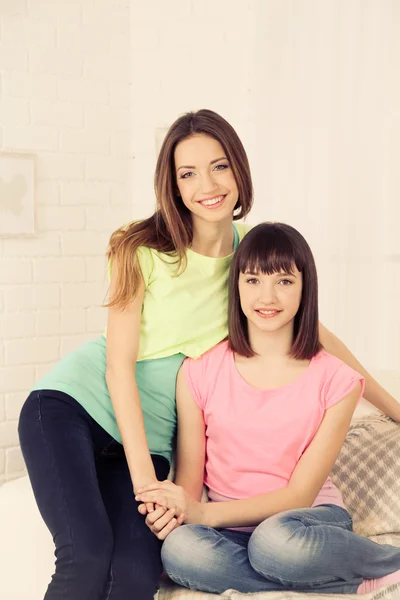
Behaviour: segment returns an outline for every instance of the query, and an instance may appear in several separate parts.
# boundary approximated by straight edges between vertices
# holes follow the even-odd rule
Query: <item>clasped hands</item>
[[[180,486],[178,486],[171,481],[165,480],[166,481],[156,482],[138,489],[134,498],[141,503],[138,508],[139,512],[146,516],[146,524],[159,540],[163,540],[176,528],[184,523],[201,524],[203,513],[202,503],[195,500]],[[153,504],[155,509],[151,512],[148,512],[146,505]]]

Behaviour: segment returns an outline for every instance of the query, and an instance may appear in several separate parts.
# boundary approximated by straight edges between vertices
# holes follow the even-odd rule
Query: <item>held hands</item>
[[[153,533],[159,540],[163,540],[176,528],[183,524],[184,516],[182,515],[176,518],[174,509],[166,509],[168,508],[156,504],[153,512],[147,514],[146,521],[145,519],[146,524]],[[142,514],[146,514],[145,504],[141,504],[138,511]]]
[[[158,483],[156,479],[154,478],[149,478],[142,480],[140,482],[133,486],[134,495],[136,496],[137,493],[139,489],[142,489],[151,484],[156,484]],[[154,503],[150,502],[140,506],[144,506],[142,511],[139,507],[139,512],[142,514],[152,513],[155,509]]]
[[[183,523],[188,523],[201,524],[203,517],[203,505],[189,496],[181,486],[177,486],[172,482],[168,480],[161,482],[156,482],[138,489],[135,498],[138,501],[144,503],[139,506],[139,511],[142,515],[147,513],[146,523],[154,534],[160,539],[164,539],[172,530]],[[156,509],[150,514],[144,504],[154,504]]]

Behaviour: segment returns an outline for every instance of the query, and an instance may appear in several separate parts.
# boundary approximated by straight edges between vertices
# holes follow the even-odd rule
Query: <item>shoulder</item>
[[[152,249],[146,246],[139,246],[136,251],[136,256],[143,278],[146,287],[150,284],[155,264]],[[112,265],[112,261],[111,258],[108,262],[107,269],[109,278],[111,277]]]
[[[232,353],[229,348],[228,341],[223,341],[204,353],[198,359],[186,358],[183,365],[183,368],[187,382],[191,383],[190,387],[196,389],[199,396],[200,392],[207,395],[213,388],[223,368],[226,361]]]
[[[166,253],[147,246],[139,246],[137,250],[137,258],[147,287],[152,282],[156,279],[163,281],[169,281],[176,276],[178,257],[176,253]]]
[[[204,364],[210,367],[214,367],[221,364],[231,353],[228,341],[224,340],[216,345],[206,352],[201,355],[200,359],[204,360]]]
[[[253,225],[248,224],[243,222],[235,222],[234,225],[239,235],[239,239],[242,240],[247,233],[253,228]]]
[[[211,349],[205,352],[197,358],[186,358],[184,363],[192,366],[196,365],[198,369],[206,370],[210,372],[217,371],[221,364],[225,361],[227,357],[231,352],[229,345],[227,340],[224,340],[211,348]]]
[[[358,374],[355,370],[350,367],[340,359],[333,355],[322,349],[313,359],[318,371],[322,376],[331,377],[338,373],[342,373],[347,375],[351,375]]]
[[[338,358],[322,349],[313,359],[317,376],[321,387],[325,404],[325,408],[329,408],[349,394],[355,387],[360,382],[360,398],[364,388],[364,378],[360,374]]]

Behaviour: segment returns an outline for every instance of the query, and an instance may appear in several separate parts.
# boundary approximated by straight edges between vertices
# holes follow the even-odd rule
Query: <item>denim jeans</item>
[[[143,516],[138,513],[127,463],[122,446],[100,427],[74,399],[64,393],[44,390],[32,392],[22,408],[19,425],[20,442],[37,503],[42,516],[54,539],[56,560],[55,573],[45,595],[46,600],[152,600],[157,589],[162,568],[159,542],[145,524]],[[153,459],[158,479],[166,479],[170,464],[164,457],[154,455]]]
[[[288,590],[327,593],[355,593],[363,580],[380,577],[400,569],[400,549],[387,545],[379,545],[353,532],[351,517],[345,509],[331,504],[324,504],[313,508],[285,511],[263,521],[252,533],[225,529],[218,530],[203,526],[185,525],[174,530],[166,539],[162,548],[162,558],[165,570],[172,580],[191,589],[220,594],[231,588],[241,592],[279,591]]]

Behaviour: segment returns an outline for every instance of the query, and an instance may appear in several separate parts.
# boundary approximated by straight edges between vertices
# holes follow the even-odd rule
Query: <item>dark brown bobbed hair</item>
[[[203,109],[196,112],[188,112],[176,120],[167,133],[161,148],[156,165],[154,185],[156,197],[156,211],[151,217],[139,222],[134,222],[114,232],[111,237],[107,254],[109,260],[117,259],[118,267],[117,290],[107,305],[124,308],[134,298],[140,279],[140,271],[136,256],[136,250],[141,246],[146,246],[164,253],[177,254],[177,273],[185,267],[186,249],[191,246],[193,235],[191,214],[178,195],[174,159],[175,147],[182,141],[194,135],[207,135],[218,141],[223,148],[235,178],[238,189],[238,199],[232,219],[244,218],[249,212],[253,202],[253,189],[249,164],[245,150],[235,130],[224,118],[211,110]]]
[[[240,355],[250,357],[255,355],[249,341],[247,319],[241,308],[238,284],[240,273],[250,272],[255,273],[272,274],[281,272],[292,273],[295,266],[302,274],[302,296],[300,305],[294,320],[293,342],[291,352],[291,356],[296,359],[310,359],[318,353],[322,347],[319,338],[318,293],[318,284],[316,266],[310,247],[302,235],[295,229],[287,224],[266,222],[259,225],[250,230],[238,246],[231,264],[229,282],[229,333],[228,337],[230,348]]]

